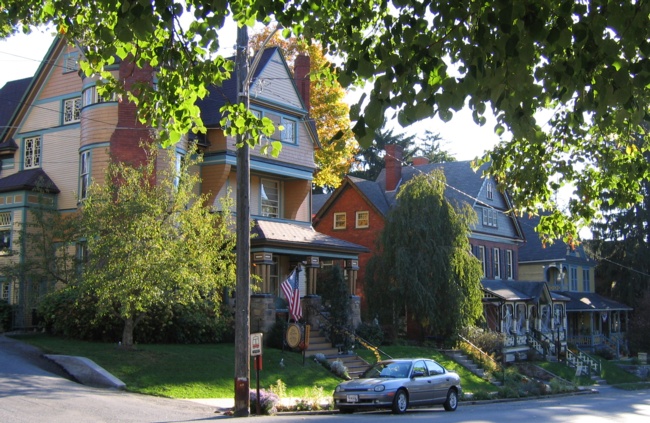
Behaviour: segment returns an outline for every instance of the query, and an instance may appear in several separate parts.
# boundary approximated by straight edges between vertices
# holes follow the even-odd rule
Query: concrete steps
[[[368,363],[355,354],[341,353],[337,347],[333,347],[326,337],[320,334],[319,330],[312,330],[310,333],[310,341],[306,353],[309,357],[318,354],[323,354],[328,362],[341,361],[348,370],[348,374],[353,378],[357,377],[360,374],[368,367]]]
[[[474,374],[482,378],[487,380],[491,383],[497,386],[501,386],[502,382],[498,380],[493,377],[487,378],[485,370],[478,365],[470,358],[460,350],[446,350],[448,351],[443,351],[445,354],[456,362],[461,365]]]

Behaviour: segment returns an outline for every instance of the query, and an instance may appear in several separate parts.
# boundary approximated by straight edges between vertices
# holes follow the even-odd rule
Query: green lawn
[[[152,395],[179,398],[234,398],[234,344],[184,345],[138,345],[136,350],[128,351],[120,349],[114,344],[69,340],[41,334],[20,335],[14,338],[37,346],[47,353],[81,356],[91,359],[125,383],[129,391]],[[260,388],[267,388],[279,379],[286,385],[288,397],[305,397],[305,390],[311,390],[315,387],[322,387],[325,394],[329,395],[341,380],[312,360],[306,358],[304,367],[302,355],[265,347],[263,358],[263,368],[260,372]],[[251,389],[256,387],[256,373],[251,359]],[[282,358],[285,366],[279,366]]]
[[[128,390],[145,394],[177,398],[232,398],[234,394],[234,344],[184,345],[138,345],[136,350],[126,351],[118,348],[116,344],[111,344],[70,340],[42,334],[17,335],[15,338],[37,346],[47,353],[82,356],[91,359],[124,382]],[[315,388],[321,388],[324,395],[328,397],[341,380],[307,357],[303,367],[303,358],[300,354],[268,348],[264,348],[263,368],[260,374],[260,388],[266,388],[277,383],[278,378],[286,385],[288,397],[310,398]],[[494,386],[464,369],[432,348],[405,346],[389,346],[381,348],[393,357],[427,357],[435,359],[448,368],[460,373],[464,392],[491,392],[495,390]],[[368,350],[356,351],[370,362],[374,362],[374,356]],[[256,387],[256,372],[251,361],[251,388]],[[279,366],[282,359],[285,367]]]

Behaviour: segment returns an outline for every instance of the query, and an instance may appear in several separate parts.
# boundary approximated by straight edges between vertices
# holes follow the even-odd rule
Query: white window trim
[[[486,277],[487,268],[486,251],[484,246],[480,245],[479,244],[478,249],[479,257],[478,257],[481,262],[483,274],[483,277]]]
[[[500,252],[499,248],[493,248],[493,265],[494,279],[501,278],[500,259]]]
[[[297,144],[297,133],[298,129],[297,120],[288,118],[282,117],[281,124],[284,128],[281,133],[281,142],[289,144]]]
[[[506,250],[506,275],[507,279],[511,280],[514,279],[514,255],[512,250]]]
[[[23,141],[24,153],[23,151],[24,169],[41,168],[42,144],[42,136],[26,137]],[[34,144],[30,146],[30,144]]]
[[[280,218],[281,214],[281,209],[280,211],[281,203],[281,188],[280,181],[276,180],[268,179],[260,179],[260,213],[262,216],[274,218]],[[271,184],[275,184],[277,188],[277,204],[274,206],[269,204],[268,207],[275,207],[276,209],[275,217],[270,213],[265,213],[264,208],[265,207],[264,202],[265,201],[264,196],[264,182]],[[270,202],[274,201],[268,199],[266,201]]]
[[[64,125],[76,123],[80,122],[80,116],[82,104],[82,97],[73,97],[75,98],[70,98],[63,101],[63,123]],[[68,112],[69,107],[72,109]]]
[[[355,227],[358,228],[368,228],[369,226],[369,211],[358,211],[356,212],[355,221]],[[364,224],[359,223],[361,219],[360,220],[360,215],[363,215],[361,214],[365,214],[366,218],[365,219],[366,223]]]
[[[338,212],[333,214],[333,229],[337,230],[346,229],[347,223],[347,221],[346,212]],[[342,222],[342,225],[340,224],[341,222],[339,222],[338,217],[342,217],[341,216],[343,217]]]
[[[8,232],[8,244],[5,249],[5,247],[0,248],[0,255],[4,256],[5,255],[9,255],[11,252],[13,232],[12,230],[13,226],[12,216],[12,212],[8,211],[9,212],[0,212],[0,233]]]
[[[79,195],[78,197],[79,201],[83,200],[87,198],[87,192],[90,184],[91,172],[91,151],[89,150],[81,153],[80,158],[79,191]]]

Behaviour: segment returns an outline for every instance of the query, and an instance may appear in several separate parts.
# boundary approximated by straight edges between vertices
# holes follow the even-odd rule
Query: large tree
[[[201,159],[185,156],[177,173],[174,154],[170,149],[167,165],[161,169],[156,167],[156,152],[151,149],[151,156],[144,165],[136,167],[121,162],[109,164],[105,184],[92,184],[82,210],[82,234],[87,241],[89,253],[88,260],[83,267],[82,287],[98,299],[98,314],[115,313],[124,321],[122,344],[126,348],[133,345],[133,329],[152,307],[177,303],[185,305],[211,300],[217,314],[224,288],[235,286],[235,235],[231,230],[233,223],[230,212],[233,201],[226,199],[218,212],[204,206],[206,198],[195,194],[194,189],[198,181],[198,175],[187,171]]]
[[[509,190],[519,210],[536,213],[539,208],[554,208],[554,191],[567,183],[575,186],[568,210],[576,219],[568,222],[561,213],[552,213],[542,220],[541,229],[572,242],[578,225],[588,223],[598,211],[603,192],[613,193],[612,200],[622,208],[641,200],[640,182],[650,176],[650,166],[642,156],[649,146],[642,123],[650,120],[647,107],[650,102],[650,2],[621,0],[545,0],[497,1],[469,0],[443,1],[331,0],[321,1],[203,0],[5,0],[0,10],[0,37],[47,23],[53,24],[59,34],[85,48],[82,69],[86,74],[101,74],[109,86],[117,82],[102,71],[118,57],[154,66],[158,70],[156,90],[139,87],[135,92],[143,119],[156,125],[167,144],[177,141],[184,132],[205,130],[194,102],[207,93],[206,86],[229,77],[234,65],[218,55],[219,31],[228,16],[241,25],[275,21],[282,26],[284,37],[294,35],[319,42],[327,55],[337,55],[336,65],[317,73],[326,82],[336,79],[345,88],[371,80],[371,93],[350,110],[353,128],[362,146],[369,146],[376,130],[383,126],[387,110],[392,110],[403,126],[437,115],[446,121],[466,104],[473,110],[475,122],[485,123],[484,114],[489,107],[497,119],[496,133],[511,132],[511,140],[504,141],[485,157],[493,163],[489,171]],[[227,131],[238,132],[263,125],[242,108],[228,107],[233,119]],[[632,141],[632,135],[641,133],[645,140],[640,149]],[[551,118],[538,121],[536,115],[542,109],[550,110]],[[191,15],[190,27],[183,27],[183,14]],[[258,136],[247,140],[252,144],[259,142],[260,132]]]
[[[472,254],[469,242],[470,226],[476,219],[475,211],[466,205],[456,209],[444,196],[445,178],[441,170],[429,173],[416,176],[404,185],[397,197],[398,203],[388,216],[385,228],[379,236],[377,252],[370,259],[367,270],[366,294],[371,314],[379,316],[381,321],[396,324],[399,317],[405,315],[419,323],[429,334],[451,340],[462,328],[475,323],[482,315],[481,290],[482,267],[478,259]]]
[[[330,190],[338,187],[354,162],[354,156],[358,148],[358,144],[352,133],[349,116],[349,105],[344,101],[345,93],[340,84],[334,80],[330,85],[321,84],[315,79],[310,79],[310,117],[314,120],[321,147],[316,150],[314,157],[317,167],[313,182],[318,190]],[[250,44],[256,49],[260,48],[265,40],[271,35],[267,45],[280,47],[290,65],[294,63],[296,55],[301,53],[306,54],[310,57],[310,73],[331,65],[330,61],[324,56],[321,45],[317,43],[307,43],[295,37],[287,39],[282,38],[279,32],[275,32],[274,26],[266,26],[260,31],[252,35]]]

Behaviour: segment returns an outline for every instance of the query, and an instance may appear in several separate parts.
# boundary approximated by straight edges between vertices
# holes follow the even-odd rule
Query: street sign
[[[262,343],[263,333],[254,333],[250,335],[251,356],[258,356],[262,354]]]

